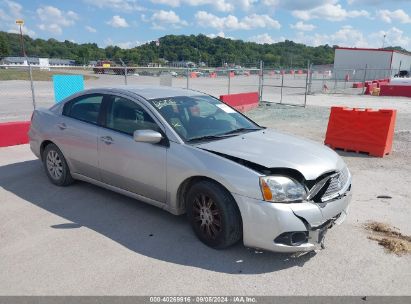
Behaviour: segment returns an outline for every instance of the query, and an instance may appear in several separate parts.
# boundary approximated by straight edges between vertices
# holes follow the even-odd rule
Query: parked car
[[[405,78],[409,78],[411,74],[410,75],[410,71],[405,70],[401,70],[401,71],[398,72],[400,73],[395,74],[394,77]]]
[[[323,243],[325,232],[335,224],[343,222],[346,217],[351,195],[351,175],[343,160],[331,149],[311,141],[284,134],[262,127],[234,109],[215,98],[195,91],[165,87],[142,86],[138,87],[95,89],[87,90],[70,97],[48,109],[38,109],[34,111],[29,133],[31,151],[42,160],[48,179],[55,185],[66,186],[78,179],[118,192],[159,207],[177,215],[186,213],[195,233],[202,242],[214,248],[226,248],[242,239],[245,246],[280,252],[312,251]]]

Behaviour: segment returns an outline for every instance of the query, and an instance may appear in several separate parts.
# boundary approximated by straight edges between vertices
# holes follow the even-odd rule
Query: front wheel
[[[208,181],[202,181],[193,185],[187,193],[187,214],[192,227],[198,238],[205,244],[213,248],[220,249],[228,247],[236,243],[241,239],[242,233],[242,229],[241,216],[236,203],[228,192],[221,186]]]

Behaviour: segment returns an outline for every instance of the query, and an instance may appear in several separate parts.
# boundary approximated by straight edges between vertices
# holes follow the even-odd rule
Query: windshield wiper
[[[236,129],[226,132],[222,134],[218,134],[221,135],[227,135],[239,133],[246,131],[253,131],[262,130],[259,128],[240,128]]]
[[[201,136],[188,139],[187,142],[199,141],[206,140],[214,140],[221,139],[229,137],[236,136],[237,134],[238,133],[246,131],[253,131],[262,130],[259,128],[239,128],[224,133],[212,135]]]
[[[196,141],[209,140],[214,140],[226,138],[231,136],[227,134],[220,134],[216,135],[210,135],[202,136],[191,138],[185,141],[190,142]]]

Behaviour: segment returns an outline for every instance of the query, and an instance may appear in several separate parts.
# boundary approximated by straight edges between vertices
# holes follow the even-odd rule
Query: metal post
[[[26,59],[28,64],[29,70],[30,82],[31,86],[32,100],[33,107],[34,111],[36,109],[36,105],[35,94],[33,80],[32,72],[32,68],[27,56],[26,55]]]
[[[260,65],[261,77],[261,82],[260,99],[260,103],[262,100],[263,96],[264,80],[264,62],[262,61],[260,61]]]
[[[365,84],[367,77],[366,79],[367,75],[367,69],[368,65],[366,63],[364,72],[363,85],[364,83],[362,90],[362,95],[364,95],[365,91]]]
[[[308,59],[307,66],[306,83],[305,87],[304,104],[304,109],[306,106],[307,102],[307,98],[308,82],[310,70],[310,62]]]
[[[260,103],[262,99],[261,86],[262,86],[261,79],[262,71],[261,67],[262,65],[262,61],[260,61],[260,68],[258,74],[258,91],[259,97],[259,101]]]
[[[337,91],[337,74],[335,68],[333,69],[334,79],[334,93],[338,92]]]
[[[313,73],[312,69],[313,65],[312,62],[309,67],[309,71],[306,72],[309,72],[309,81],[308,94],[311,94],[312,92],[312,83]]]
[[[32,100],[33,108],[35,111],[36,107],[36,104],[34,88],[33,80],[32,69],[30,62],[25,50],[24,41],[22,30],[22,23],[19,23],[20,36],[20,40],[22,52],[23,58],[24,56],[26,60],[29,68],[30,86],[31,86]]]
[[[231,80],[231,78],[230,75],[231,77],[230,73],[231,73],[229,69],[227,72],[228,78],[228,94],[230,94]]]
[[[282,102],[283,96],[283,92],[284,78],[284,74],[283,72],[281,73],[282,77],[281,85],[280,94],[280,105]]]
[[[128,70],[126,65],[124,69],[126,70],[124,70],[125,80],[125,85],[128,85],[127,74],[128,76]]]
[[[125,84],[126,86],[127,84],[127,67],[123,60],[120,58],[119,59],[121,63],[124,68],[124,74],[125,80],[124,78]]]
[[[186,84],[186,88],[189,89],[189,76],[190,78],[189,71],[190,73],[188,66],[187,68],[187,75]]]

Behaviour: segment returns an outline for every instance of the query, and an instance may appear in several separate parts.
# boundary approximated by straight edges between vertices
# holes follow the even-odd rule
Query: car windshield
[[[189,142],[204,140],[215,140],[229,136],[233,136],[240,133],[249,132],[262,129],[258,125],[253,122],[224,103],[215,98],[205,95],[199,96],[182,96],[148,100],[180,136],[184,141]]]

